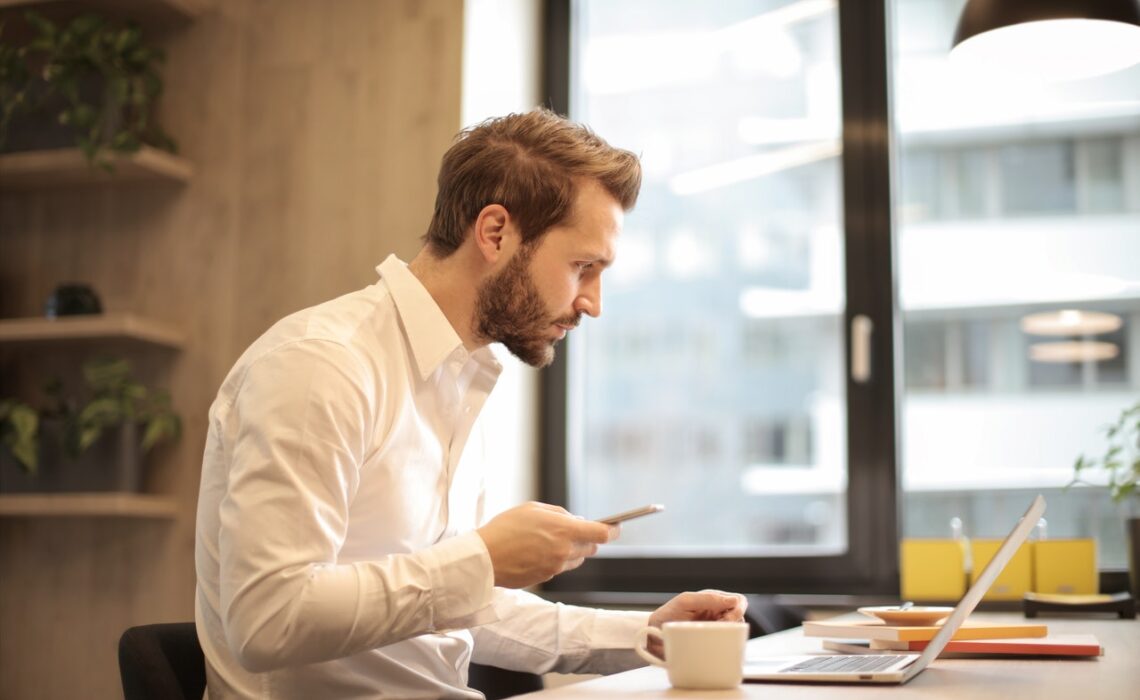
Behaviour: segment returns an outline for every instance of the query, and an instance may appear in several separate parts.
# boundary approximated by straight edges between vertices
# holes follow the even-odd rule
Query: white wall
[[[1119,393],[1037,392],[1031,394],[959,396],[911,395],[903,403],[903,487],[905,491],[1055,487],[1065,486],[1072,477],[1072,464],[1078,454],[1101,455],[1104,449],[1104,426],[1114,421],[1122,408],[1135,399],[1135,395],[1127,391]]]
[[[541,7],[539,0],[467,0],[465,4],[461,118],[465,127],[491,117],[530,109],[539,103]],[[512,357],[501,346],[495,346],[496,354],[504,366],[504,372],[484,408],[469,449],[481,449],[487,468],[487,492],[486,515],[491,515],[522,502],[538,497],[538,373]]]

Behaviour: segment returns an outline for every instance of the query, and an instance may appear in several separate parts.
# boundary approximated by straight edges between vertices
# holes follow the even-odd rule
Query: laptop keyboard
[[[796,664],[788,668],[781,669],[780,673],[799,672],[809,672],[856,673],[880,671],[907,657],[900,655],[838,655],[836,656],[819,656]]]

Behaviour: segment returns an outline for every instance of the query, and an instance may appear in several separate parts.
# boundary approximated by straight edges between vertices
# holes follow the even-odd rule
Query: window
[[[567,104],[554,103],[594,127],[612,142],[641,153],[646,174],[640,201],[619,242],[618,263],[607,278],[604,317],[581,326],[545,377],[545,497],[586,515],[599,515],[643,502],[666,502],[667,512],[626,527],[622,539],[584,567],[552,582],[553,587],[623,590],[676,590],[679,558],[702,572],[702,583],[745,590],[786,589],[789,581],[815,580],[825,587],[876,591],[893,578],[894,553],[871,546],[876,532],[894,530],[893,501],[875,496],[872,484],[894,469],[881,458],[883,433],[856,429],[882,400],[866,389],[852,397],[846,373],[846,335],[852,303],[844,228],[872,229],[867,210],[846,205],[845,166],[875,169],[866,147],[853,149],[840,128],[844,109],[875,118],[867,105],[885,111],[885,80],[845,106],[840,87],[840,13],[836,2],[582,2],[551,4],[569,39]],[[849,26],[859,42],[875,42],[874,35]],[[886,192],[886,177],[859,179]],[[855,304],[871,305],[863,290],[856,290]],[[864,243],[859,254],[880,258]]]
[[[1046,493],[1048,529],[1050,537],[1097,537],[1101,567],[1125,568],[1123,516],[1100,489],[1064,490],[1077,454],[1097,452],[1102,440],[1100,429],[1140,396],[1140,357],[1135,330],[1140,309],[1140,87],[1140,66],[1099,78],[1070,83],[1028,84],[994,74],[957,77],[947,66],[945,42],[912,41],[917,26],[939,37],[951,37],[963,0],[894,0],[894,119],[900,177],[896,232],[905,385],[901,393],[901,531],[910,536],[949,536],[951,518],[961,518],[967,535],[1001,536],[1034,492]]]
[[[577,513],[606,513],[644,502],[666,502],[669,510],[648,527],[632,526],[606,556],[672,556],[694,551],[739,555],[838,553],[845,550],[843,388],[838,370],[843,301],[840,224],[838,71],[836,13],[829,3],[807,8],[789,3],[653,3],[656,20],[646,23],[646,3],[586,2],[574,5],[578,12],[571,111],[615,142],[643,154],[645,173],[640,205],[618,242],[619,265],[607,282],[606,314],[577,331],[568,374],[569,421],[582,448],[567,459],[570,508]],[[772,471],[810,486],[791,494],[771,488]],[[632,114],[653,114],[650,121],[630,119]],[[636,456],[622,446],[637,445]],[[769,215],[753,216],[757,206]]]
[[[619,242],[618,263],[607,275],[605,315],[578,328],[544,379],[544,497],[590,517],[659,501],[667,512],[626,526],[622,538],[580,569],[551,581],[551,589],[663,590],[706,584],[745,590],[886,591],[897,586],[897,537],[942,534],[955,515],[981,536],[1004,532],[1035,490],[1048,489],[1052,533],[1081,534],[1080,522],[1104,493],[1060,493],[1058,480],[1081,449],[1095,447],[1097,435],[1001,441],[1026,421],[1047,430],[1096,404],[1080,421],[1106,421],[1139,386],[1140,283],[1124,261],[1139,257],[1140,195],[1140,79],[1102,87],[1111,115],[1083,107],[1080,116],[1038,123],[1039,112],[1002,113],[983,121],[977,95],[951,106],[937,92],[946,81],[944,60],[961,0],[893,0],[894,31],[888,34],[885,7],[828,0],[743,0],[728,2],[579,0],[551,6],[552,39],[570,37],[554,79],[569,83],[551,92],[553,104],[619,145],[642,154],[645,176],[641,198]],[[1116,315],[1122,323],[1096,337],[1062,337],[1087,351],[1092,341],[1117,348],[1112,358],[1040,361],[1044,341],[1021,330],[1024,317],[1078,302],[1083,310]],[[850,329],[858,316],[873,327],[870,380],[850,377]],[[1102,562],[1111,566],[1123,555],[1121,518],[1102,506],[1095,535],[1118,525],[1119,535],[1103,539]],[[1076,293],[1081,274],[1118,283],[1113,295],[1091,283]],[[888,113],[887,84],[893,83],[895,110]],[[900,146],[889,154],[888,123]],[[1080,407],[1065,407],[1076,390]]]

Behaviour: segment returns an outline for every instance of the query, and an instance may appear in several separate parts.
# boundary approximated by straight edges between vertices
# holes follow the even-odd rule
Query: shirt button
[[[468,415],[471,411],[471,406],[469,405],[465,405],[464,408],[464,413],[468,413]]]

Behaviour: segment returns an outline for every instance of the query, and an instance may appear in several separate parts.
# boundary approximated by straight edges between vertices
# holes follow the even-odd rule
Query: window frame
[[[663,592],[710,587],[758,593],[795,591],[799,593],[890,594],[898,592],[898,522],[897,481],[898,437],[895,393],[898,316],[895,312],[896,278],[892,225],[888,1],[866,3],[838,2],[842,105],[842,171],[846,307],[844,321],[848,464],[847,511],[848,551],[837,556],[680,558],[676,557],[592,558],[579,568],[545,583],[543,590],[558,593],[596,592]],[[540,373],[540,494],[544,502],[567,505],[567,354],[574,339],[568,338],[552,365]],[[572,0],[547,0],[543,19],[545,104],[558,113],[570,114]],[[854,382],[849,371],[851,322],[857,315],[869,318],[873,326],[870,379],[865,383]]]

